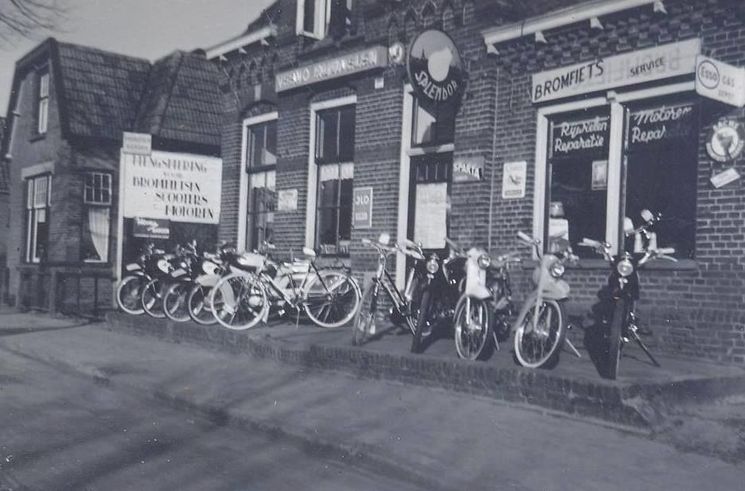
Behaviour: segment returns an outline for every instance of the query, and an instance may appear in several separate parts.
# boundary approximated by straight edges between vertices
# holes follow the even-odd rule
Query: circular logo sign
[[[449,103],[458,99],[462,92],[464,84],[464,73],[462,60],[457,48],[451,38],[443,32],[438,30],[427,30],[418,35],[414,40],[409,48],[407,68],[410,80],[419,98],[432,103],[439,104]]]
[[[724,162],[733,160],[741,154],[745,145],[745,129],[742,124],[736,121],[728,120],[721,120],[713,128],[706,146],[709,156],[713,159],[720,162]]]
[[[716,65],[710,61],[706,60],[699,64],[697,74],[699,82],[706,88],[712,90],[718,86],[720,81],[720,76],[719,71]]]

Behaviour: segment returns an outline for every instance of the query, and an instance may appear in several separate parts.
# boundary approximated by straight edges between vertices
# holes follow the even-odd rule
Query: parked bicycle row
[[[203,325],[219,324],[229,329],[244,330],[271,319],[294,315],[297,320],[301,314],[320,327],[339,327],[348,323],[355,316],[361,297],[360,287],[348,268],[342,266],[320,267],[316,264],[316,253],[310,249],[303,249],[304,258],[285,262],[275,262],[269,253],[275,246],[265,243],[262,252],[238,252],[233,247],[223,244],[213,253],[198,253],[195,241],[183,246],[177,246],[172,254],[148,244],[136,262],[125,265],[126,275],[117,286],[116,299],[121,310],[132,315],[146,314],[156,318],[168,318],[177,322],[193,321]]]
[[[530,248],[536,263],[532,276],[533,288],[518,311],[513,304],[509,268],[522,260],[520,250],[495,256],[480,248],[464,249],[447,237],[448,257],[441,257],[434,252],[426,256],[420,245],[408,240],[391,245],[389,234],[382,234],[376,242],[364,238],[363,243],[377,251],[379,259],[375,275],[366,287],[353,326],[353,344],[360,345],[381,335],[391,323],[408,329],[412,334],[411,352],[420,352],[435,325],[452,326],[456,352],[460,358],[474,360],[485,359],[512,333],[515,360],[522,366],[532,368],[550,368],[556,365],[564,346],[581,356],[566,335],[570,327],[566,311],[571,289],[564,277],[567,265],[579,261],[566,239],[553,240],[548,253],[540,240],[519,231],[517,235],[519,245]],[[616,379],[623,345],[635,340],[655,365],[660,366],[640,337],[635,303],[639,298],[638,269],[654,258],[675,261],[673,248],[658,248],[653,228],[661,217],[644,209],[641,226],[635,228],[628,218],[625,222],[625,236],[634,242],[633,251],[613,256],[610,244],[585,237],[580,244],[603,256],[611,266],[608,287],[610,309],[605,323],[606,377]],[[388,268],[390,258],[400,251],[410,264],[403,292],[398,289]]]

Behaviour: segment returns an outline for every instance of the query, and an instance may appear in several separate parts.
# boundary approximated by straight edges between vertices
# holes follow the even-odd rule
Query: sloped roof
[[[0,154],[0,193],[7,193],[9,190],[8,186],[9,180],[9,171],[6,159]],[[2,141],[3,143],[5,132],[5,118],[0,117],[0,148],[3,148]]]

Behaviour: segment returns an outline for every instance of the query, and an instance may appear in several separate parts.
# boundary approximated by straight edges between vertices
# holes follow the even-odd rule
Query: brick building
[[[8,198],[9,194],[8,175],[8,168],[6,160],[0,154],[0,302],[6,301],[7,297],[7,288],[8,274],[6,264],[7,247],[6,243],[9,231],[9,221]],[[6,121],[4,117],[0,117],[0,142],[2,142],[5,134],[5,123]]]
[[[306,245],[349,262],[358,274],[373,270],[375,257],[359,241],[386,231],[399,238],[409,236],[437,250],[444,232],[464,245],[490,246],[492,250],[515,250],[518,229],[543,238],[556,227],[575,244],[584,235],[618,244],[625,216],[635,219],[645,206],[666,216],[658,231],[659,245],[676,247],[679,263],[651,265],[643,275],[642,311],[660,349],[724,362],[745,363],[745,237],[743,180],[714,185],[711,176],[745,170],[737,139],[743,124],[742,110],[695,93],[696,54],[738,66],[745,66],[745,3],[735,0],[492,1],[452,0],[277,0],[244,34],[205,51],[222,73],[222,117],[223,197],[220,237],[250,248],[269,238],[287,254]],[[458,105],[442,111],[427,102],[407,72],[405,51],[420,34],[431,29],[441,30],[453,40],[465,75]],[[607,265],[575,247],[584,257],[566,276],[574,291],[569,307],[580,315],[589,312],[607,275]],[[528,267],[515,275],[518,301],[527,289]],[[354,208],[354,199],[372,203],[370,208]],[[397,261],[398,278],[403,278],[404,261]]]
[[[13,304],[47,309],[79,311],[112,306],[112,281],[116,274],[118,178],[123,131],[152,134],[153,149],[219,156],[219,100],[217,96],[217,69],[201,55],[176,52],[152,64],[148,61],[48,39],[17,61],[8,113],[8,131],[2,147],[8,166],[10,223],[7,244],[8,291]],[[180,234],[189,238],[193,231],[187,228]]]

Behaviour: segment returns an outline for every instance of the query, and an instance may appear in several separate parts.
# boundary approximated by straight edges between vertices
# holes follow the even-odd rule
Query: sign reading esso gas
[[[705,97],[738,107],[745,107],[745,68],[739,68],[705,56],[699,55],[696,60],[696,79],[695,84],[697,93]]]
[[[412,85],[419,99],[434,104],[445,104],[457,101],[463,91],[465,78],[462,60],[458,50],[451,38],[443,32],[438,30],[427,30],[418,35],[410,46],[407,64],[408,73]]]
[[[121,172],[123,199],[123,216],[129,218],[141,217],[178,222],[219,224],[221,195],[222,169],[222,159],[198,155],[156,151],[152,151],[149,155],[128,153],[123,150],[121,160]]]

